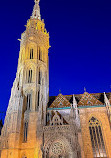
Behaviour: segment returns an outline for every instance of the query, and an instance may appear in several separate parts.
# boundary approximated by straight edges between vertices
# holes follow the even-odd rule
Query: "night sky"
[[[78,94],[84,92],[84,87],[86,87],[87,92],[94,93],[103,92],[107,92],[111,91],[111,26],[111,1],[101,0],[87,0],[89,1],[81,0],[41,0],[40,4],[42,19],[45,19],[46,28],[50,34],[50,43],[51,47],[49,51],[49,55],[50,87],[50,95],[58,95],[60,88],[62,93],[63,94]],[[16,39],[20,39],[22,31],[24,33],[26,22],[31,16],[34,4],[34,0],[1,0],[0,3],[0,62],[0,111],[6,111],[11,92],[11,88],[16,75],[18,60],[20,46],[20,42]],[[2,113],[0,117],[3,117]]]

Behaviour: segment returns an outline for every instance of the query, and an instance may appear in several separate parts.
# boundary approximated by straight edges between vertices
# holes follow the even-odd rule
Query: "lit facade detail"
[[[16,76],[11,92],[11,96],[9,102],[6,114],[4,125],[1,132],[0,141],[0,157],[3,158],[94,158],[92,157],[98,158],[102,157],[106,158],[111,158],[111,93],[103,93],[89,94],[86,90],[83,94],[75,95],[62,95],[61,93],[56,96],[49,97],[49,63],[48,59],[49,43],[49,34],[46,30],[44,20],[41,20],[41,17],[39,3],[40,0],[35,0],[35,4],[33,10],[32,15],[28,21],[27,20],[26,30],[22,33],[20,41],[20,50],[19,55],[18,66]]]

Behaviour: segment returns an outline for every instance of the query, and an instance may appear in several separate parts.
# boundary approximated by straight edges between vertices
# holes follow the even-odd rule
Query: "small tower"
[[[7,156],[12,157],[19,158],[28,156],[33,158],[35,156],[41,158],[42,152],[41,154],[42,136],[42,128],[46,123],[46,109],[48,101],[49,95],[49,69],[48,60],[49,38],[49,33],[46,32],[44,20],[41,20],[40,10],[39,3],[40,0],[35,0],[35,4],[33,10],[32,15],[28,21],[27,20],[26,30],[22,33],[20,41],[20,50],[19,55],[18,66],[15,80],[12,88],[11,97],[9,103],[5,120],[4,126],[2,130],[2,143],[1,150],[2,148],[1,158],[7,158]]]

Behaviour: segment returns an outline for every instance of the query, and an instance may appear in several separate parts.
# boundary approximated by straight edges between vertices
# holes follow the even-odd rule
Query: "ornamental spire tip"
[[[34,0],[36,4],[38,2],[39,4],[40,0]]]
[[[41,20],[40,9],[39,4],[40,0],[33,0],[35,1],[35,5],[34,6],[31,18],[33,19],[37,19]]]

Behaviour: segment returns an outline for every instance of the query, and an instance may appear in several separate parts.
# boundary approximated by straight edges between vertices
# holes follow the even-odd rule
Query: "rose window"
[[[63,147],[62,143],[59,142],[55,143],[52,147],[52,152],[56,155],[58,155],[62,153]]]

